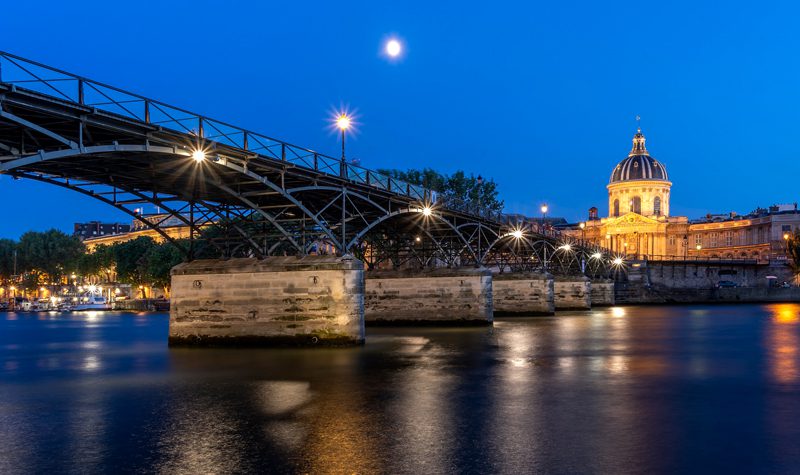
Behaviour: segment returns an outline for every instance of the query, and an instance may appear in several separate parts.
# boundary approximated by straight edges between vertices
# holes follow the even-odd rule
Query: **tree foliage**
[[[17,244],[15,241],[8,239],[0,239],[0,282],[8,281],[14,273],[14,253],[17,248]]]
[[[79,259],[85,252],[85,246],[77,237],[68,235],[55,229],[43,232],[30,231],[22,235],[17,246],[18,252],[18,272],[37,272],[46,275],[50,281],[58,281],[64,275],[76,269]]]
[[[468,175],[464,172],[459,170],[451,175],[446,175],[429,168],[425,168],[421,170],[411,169],[405,171],[393,169],[385,169],[377,170],[381,173],[412,184],[421,186],[441,194],[444,199],[452,201],[476,208],[488,209],[494,212],[499,212],[503,210],[504,202],[500,200],[496,182],[491,179],[480,179],[472,174]]]
[[[792,233],[787,241],[787,249],[789,262],[793,270],[796,275],[800,275],[800,230],[796,230],[793,234]]]

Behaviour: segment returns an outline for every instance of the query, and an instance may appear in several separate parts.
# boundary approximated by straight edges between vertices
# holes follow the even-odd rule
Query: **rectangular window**
[[[714,233],[710,233],[710,242],[709,246],[712,247],[712,248],[717,246],[717,234],[715,231]]]
[[[670,235],[668,239],[670,247],[671,246],[675,246],[675,237],[674,235]]]
[[[733,244],[733,232],[731,231],[729,231],[725,233],[725,238],[726,246],[732,246]]]
[[[698,233],[698,234],[695,235],[695,245],[697,246],[701,246],[702,244],[702,235]]]
[[[782,232],[787,232],[791,231],[791,225],[782,225]]]

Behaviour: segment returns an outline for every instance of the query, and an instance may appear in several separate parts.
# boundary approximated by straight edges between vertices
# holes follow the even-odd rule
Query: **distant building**
[[[139,237],[149,237],[153,239],[157,242],[162,242],[165,240],[163,235],[144,222],[145,220],[151,223],[157,223],[160,230],[169,237],[177,240],[190,238],[190,230],[183,220],[177,217],[166,214],[159,214],[140,217],[134,220],[131,225],[118,225],[127,228],[124,232],[115,234],[93,235],[85,239],[85,243],[91,252],[96,245],[111,245],[135,239]]]
[[[103,223],[99,221],[92,221],[87,223],[75,223],[73,234],[83,240],[104,236],[108,236],[122,234],[130,232],[131,226],[127,224],[115,223]]]
[[[597,207],[590,208],[588,219],[582,223],[572,224],[562,228],[565,234],[575,239],[582,239],[607,248],[618,254],[638,258],[742,258],[764,261],[786,259],[785,234],[800,230],[800,215],[796,205],[776,205],[766,209],[760,209],[743,216],[732,213],[721,215],[708,215],[703,219],[689,221],[686,217],[670,216],[671,185],[665,165],[650,155],[645,146],[645,138],[639,128],[633,139],[633,146],[628,156],[613,169],[607,189],[609,212],[607,218],[599,218]]]

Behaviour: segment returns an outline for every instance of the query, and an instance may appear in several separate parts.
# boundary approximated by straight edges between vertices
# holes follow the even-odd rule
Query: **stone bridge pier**
[[[264,259],[198,260],[177,265],[172,271],[172,291],[169,336],[169,345],[214,346],[346,346],[363,344],[365,336],[364,325],[364,278],[363,263],[349,257],[307,256],[303,257],[271,257]]]
[[[493,321],[493,283],[491,271],[483,268],[457,268],[453,269],[437,268],[433,269],[386,271],[370,271],[365,273],[365,320],[368,325],[491,325]]]

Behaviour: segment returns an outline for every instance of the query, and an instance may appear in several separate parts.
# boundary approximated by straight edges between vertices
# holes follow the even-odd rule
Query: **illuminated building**
[[[645,146],[645,136],[639,128],[634,136],[631,152],[613,169],[608,186],[608,218],[599,218],[597,208],[590,208],[589,218],[582,226],[572,225],[565,228],[564,233],[575,239],[587,241],[610,249],[616,253],[634,258],[660,259],[689,258],[754,259],[762,261],[786,259],[784,234],[800,230],[800,215],[796,205],[777,205],[742,216],[732,213],[721,216],[708,215],[705,219],[688,221],[687,217],[670,216],[671,183],[665,164],[650,155]]]

